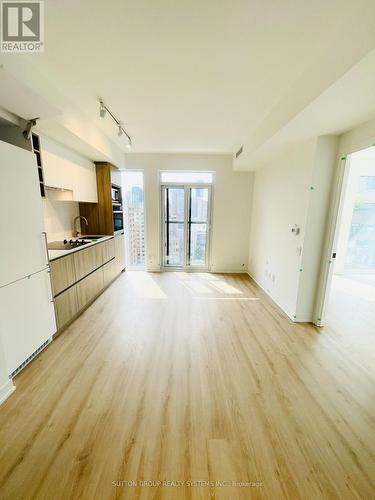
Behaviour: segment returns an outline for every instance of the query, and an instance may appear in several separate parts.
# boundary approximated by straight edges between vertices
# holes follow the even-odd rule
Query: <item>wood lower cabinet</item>
[[[54,296],[58,294],[76,282],[74,261],[73,259],[73,255],[68,255],[68,256],[55,260],[50,263],[50,267],[51,271]]]
[[[108,262],[115,257],[115,239],[113,238],[111,239],[106,241],[102,243],[103,259],[103,264],[107,263]]]
[[[125,238],[124,234],[122,234],[114,237],[115,254],[116,262],[116,269],[118,273],[121,273],[125,268]]]
[[[71,319],[79,312],[77,293],[76,286],[73,286],[57,296],[54,300],[56,315],[57,325],[57,329],[60,330],[71,321]]]
[[[60,331],[86,307],[120,274],[124,267],[124,257],[122,253],[123,235],[113,238],[65,256],[55,260],[51,261],[51,274],[58,331]]]
[[[101,266],[100,268],[79,282],[78,282],[76,286],[77,290],[78,306],[79,310],[83,309],[86,305],[90,302],[101,292],[104,287],[103,274],[103,269]]]
[[[106,263],[103,267],[103,272],[104,286],[107,286],[119,273],[118,271],[116,259],[112,259],[110,262]]]
[[[107,241],[104,242],[85,249],[83,249],[73,254],[75,271],[76,281],[78,281],[92,272],[103,264],[103,247]]]

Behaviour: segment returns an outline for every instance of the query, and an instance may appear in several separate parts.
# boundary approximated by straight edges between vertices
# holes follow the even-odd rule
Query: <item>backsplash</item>
[[[73,221],[75,217],[79,215],[79,203],[70,200],[66,201],[67,193],[51,190],[46,190],[46,196],[43,202],[43,207],[45,227],[47,234],[47,239],[49,242],[58,240],[69,239],[73,236]]]

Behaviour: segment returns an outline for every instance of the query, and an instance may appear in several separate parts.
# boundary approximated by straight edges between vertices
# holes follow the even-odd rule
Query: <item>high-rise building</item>
[[[133,186],[125,192],[125,222],[128,233],[127,242],[127,257],[128,265],[136,267],[145,265],[145,250],[144,199],[143,189],[138,186]]]

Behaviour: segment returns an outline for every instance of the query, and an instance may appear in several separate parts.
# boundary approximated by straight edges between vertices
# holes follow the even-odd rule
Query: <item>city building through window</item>
[[[187,269],[191,268],[204,269],[209,269],[210,208],[211,200],[211,185],[213,181],[213,173],[200,171],[182,172],[164,171],[160,173],[162,205],[162,226],[163,254],[162,259],[164,269],[171,268]]]
[[[143,269],[145,266],[145,226],[144,201],[143,172],[137,171],[124,171],[123,176],[124,208],[125,214],[125,229],[126,251],[126,261],[128,269]]]

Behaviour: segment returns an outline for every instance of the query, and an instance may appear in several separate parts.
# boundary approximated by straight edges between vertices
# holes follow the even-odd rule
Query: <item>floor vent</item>
[[[10,378],[14,377],[29,363],[51,342],[51,340],[49,339],[45,342],[27,358],[23,363],[12,372]]]
[[[236,159],[242,154],[243,150],[243,144],[236,153],[235,155]]]

